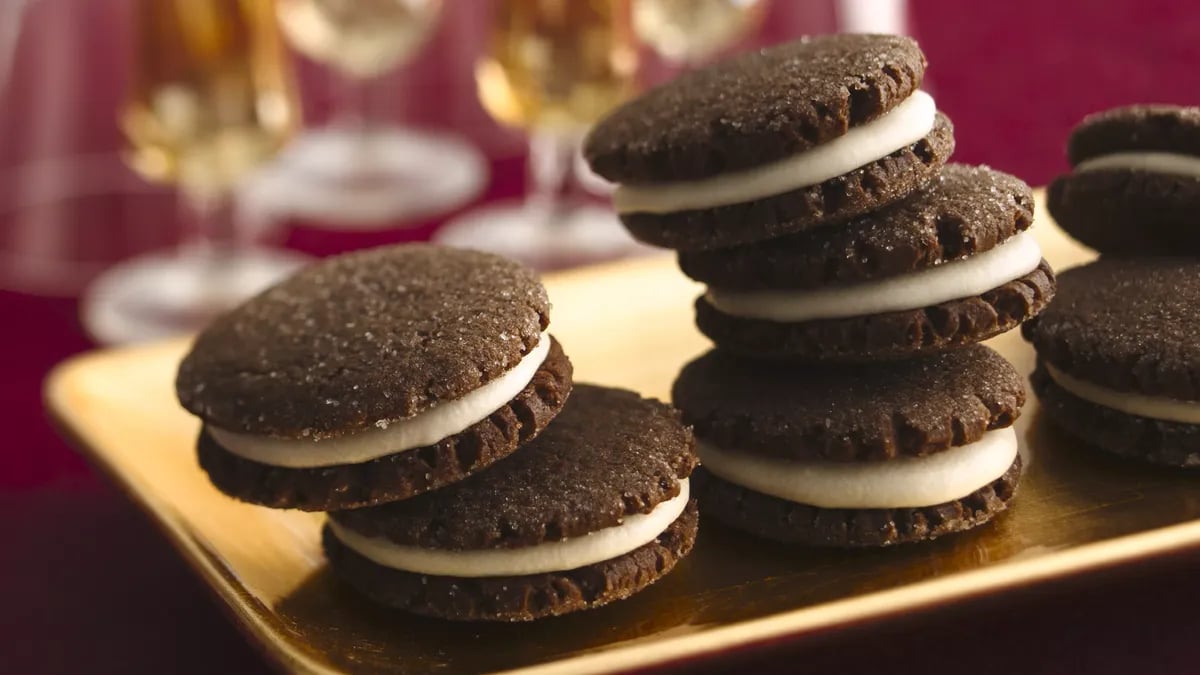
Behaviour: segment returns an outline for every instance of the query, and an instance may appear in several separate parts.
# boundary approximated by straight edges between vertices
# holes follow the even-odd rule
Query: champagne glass
[[[501,0],[497,5],[487,54],[476,66],[476,83],[482,105],[497,122],[529,131],[528,197],[522,202],[482,208],[453,221],[435,234],[435,239],[447,244],[491,250],[545,269],[616,257],[642,250],[620,226],[611,210],[582,200],[573,159],[585,129],[633,93],[638,48],[630,26],[628,0]]]
[[[708,60],[721,51],[738,42],[761,24],[765,4],[764,0],[633,0],[633,26],[639,38],[667,60],[690,68]]]
[[[472,199],[481,191],[486,177],[486,164],[477,150],[457,136],[407,129],[371,120],[366,106],[371,82],[414,56],[432,33],[442,10],[442,0],[276,0],[278,22],[296,50],[340,73],[341,93],[332,122],[323,128],[306,130],[286,149],[272,170],[263,174],[247,195],[256,208],[299,216],[333,228],[375,229],[394,225],[396,221],[449,210]]]
[[[137,257],[110,269],[90,286],[83,300],[82,320],[91,334],[101,342],[118,343],[164,336],[194,329],[216,314],[293,271],[302,261],[301,256],[250,246],[251,232],[236,218],[229,194],[235,182],[278,151],[297,124],[298,108],[291,71],[276,28],[270,0],[137,0],[134,9],[134,48],[131,78],[119,122],[130,144],[125,161],[145,178],[177,184],[187,230],[180,250]]]

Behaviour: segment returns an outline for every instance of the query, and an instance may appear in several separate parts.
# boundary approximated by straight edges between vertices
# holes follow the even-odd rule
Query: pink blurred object
[[[949,0],[913,1],[911,25],[927,56],[938,105],[954,120],[957,145],[954,161],[989,164],[1041,186],[1066,169],[1065,142],[1071,128],[1089,113],[1123,104],[1154,102],[1200,105],[1196,71],[1200,58],[1200,14],[1193,3],[1168,0],[1121,0],[1098,2],[1083,0],[1012,0],[980,3]]]

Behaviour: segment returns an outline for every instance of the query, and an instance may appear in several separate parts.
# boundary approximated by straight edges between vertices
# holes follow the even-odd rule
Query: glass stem
[[[363,79],[347,74],[338,72],[334,74],[335,79],[332,112],[331,119],[334,124],[351,130],[364,127],[369,116],[369,93],[367,84]]]
[[[338,74],[336,95],[331,123],[335,128],[340,129],[352,139],[354,156],[365,164],[371,150],[369,141],[370,121],[370,89],[366,80],[346,74]]]
[[[205,278],[205,286],[218,298],[223,289],[237,286],[239,282],[234,272],[236,267],[236,254],[249,244],[249,234],[238,227],[232,202],[228,195],[219,191],[181,189],[180,194],[180,221],[184,227],[180,248],[180,255],[198,262]]]
[[[553,130],[535,129],[530,133],[528,168],[528,183],[526,207],[534,216],[550,221],[565,208],[571,184],[573,161],[577,143],[574,136]]]
[[[184,224],[183,247],[202,251],[233,247],[237,236],[233,222],[230,200],[218,192],[183,188],[180,192],[180,222]]]

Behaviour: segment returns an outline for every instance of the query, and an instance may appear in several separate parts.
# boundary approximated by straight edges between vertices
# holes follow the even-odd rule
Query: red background
[[[243,672],[265,667],[149,524],[75,455],[46,422],[39,395],[42,377],[56,361],[90,346],[79,327],[73,297],[49,297],[19,290],[0,290],[0,312],[7,324],[0,350],[0,411],[5,439],[0,444],[0,606],[0,672]],[[928,86],[956,126],[958,162],[987,163],[1040,185],[1065,168],[1062,147],[1070,127],[1088,112],[1117,104],[1151,101],[1197,104],[1200,54],[1200,15],[1193,2],[1160,0],[964,2],[960,0],[914,0],[911,28],[929,57]],[[862,629],[807,641],[785,653],[771,652],[769,662],[862,673],[904,665],[923,672],[985,671],[1193,672],[1200,584],[1191,571],[1200,558],[1191,553],[1178,558]],[[29,13],[12,81],[0,94],[0,172],[37,161],[119,149],[121,140],[112,120],[123,89],[125,2],[40,0]],[[383,86],[381,111],[414,123],[458,129],[479,144],[490,157],[494,177],[482,200],[519,194],[523,183],[521,139],[492,125],[474,102],[469,68],[487,32],[480,2],[457,1],[427,51]],[[57,214],[66,242],[90,242],[114,256],[133,248],[110,229],[136,218],[151,221],[134,244],[142,248],[170,241],[168,200],[135,210],[119,197],[81,201]],[[431,221],[397,232],[347,234],[300,226],[287,234],[288,245],[317,255],[430,234],[439,222]],[[768,42],[799,31],[829,31],[837,20],[827,3],[777,1],[763,39]],[[312,64],[301,64],[309,118],[320,120],[329,106],[323,76]],[[14,253],[16,221],[0,215],[0,253]],[[0,201],[18,189],[0,179]]]

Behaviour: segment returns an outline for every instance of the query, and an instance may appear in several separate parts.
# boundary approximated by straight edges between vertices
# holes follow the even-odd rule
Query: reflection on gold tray
[[[183,341],[85,355],[59,366],[45,385],[49,407],[66,433],[158,522],[170,539],[230,608],[251,637],[289,669],[310,672],[471,672],[525,668],[532,672],[574,673],[625,669],[705,654],[930,605],[1200,544],[1200,492],[1195,475],[1139,466],[1087,452],[1048,427],[1033,396],[1017,426],[1028,469],[1012,510],[988,527],[932,543],[880,551],[837,552],[775,546],[704,521],[694,552],[670,575],[635,598],[602,609],[534,624],[510,625],[456,624],[412,617],[370,605],[336,583],[325,568],[318,542],[319,515],[257,508],[225,498],[209,485],[192,455],[197,423],[175,405],[171,384]],[[546,280],[554,304],[552,329],[575,363],[577,379],[624,386],[665,398],[678,367],[707,347],[692,327],[691,302],[698,289],[679,274],[668,256],[556,275]],[[1040,213],[1036,230],[1050,261],[1061,269],[1088,258]],[[1032,368],[1032,351],[1013,332],[992,342],[1026,374]]]

